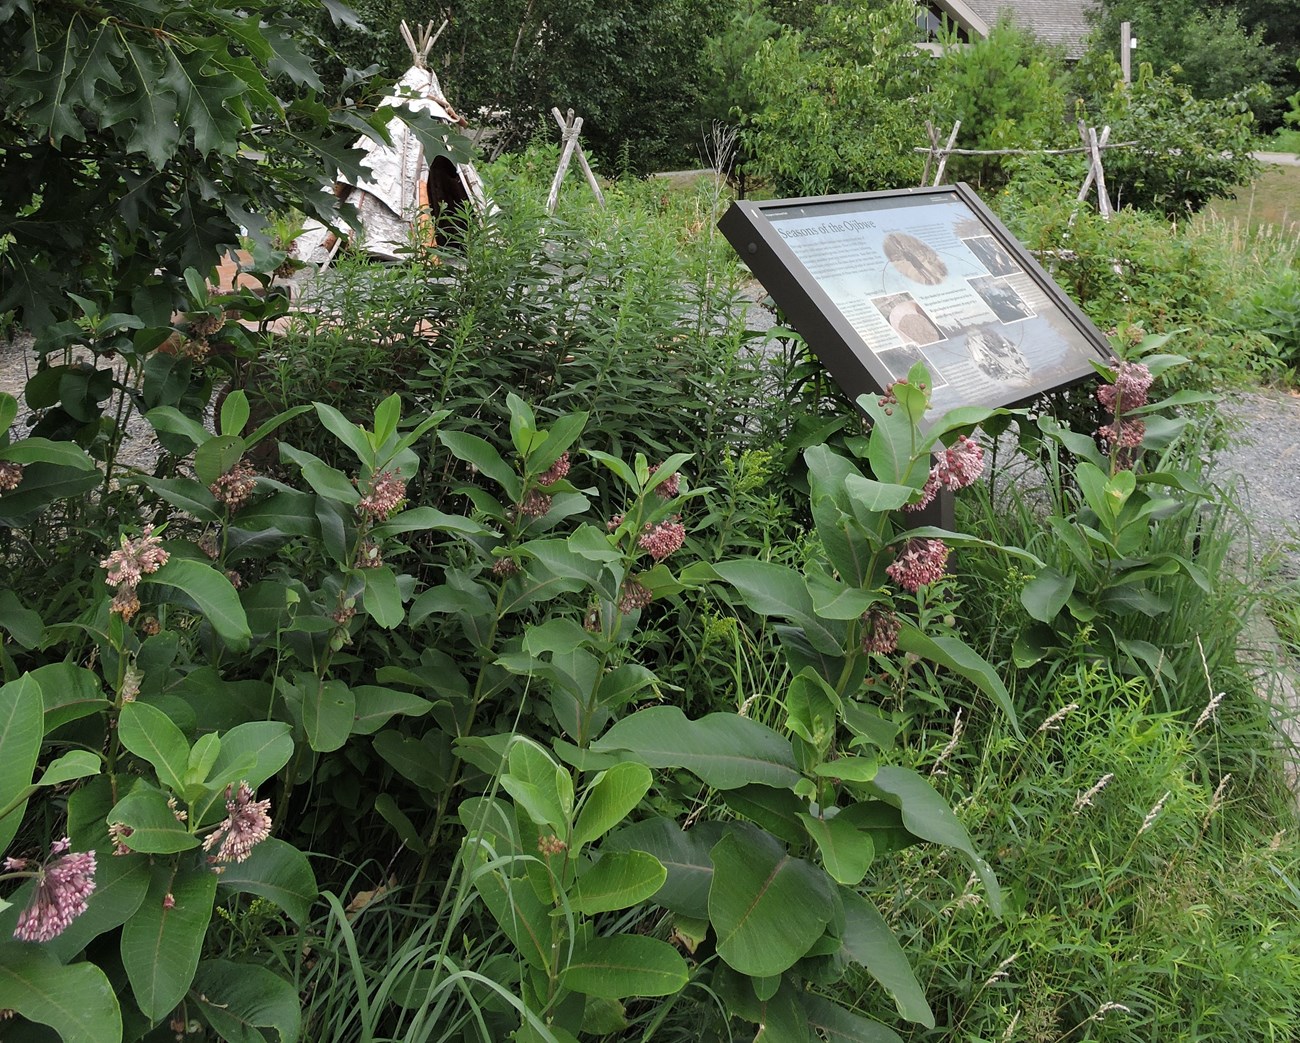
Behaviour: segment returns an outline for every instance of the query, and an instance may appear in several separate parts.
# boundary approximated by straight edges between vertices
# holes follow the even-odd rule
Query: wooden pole
[[[1120,61],[1122,76],[1122,82],[1126,85],[1131,82],[1131,52],[1132,48],[1131,23],[1125,20],[1120,27]]]
[[[587,181],[600,205],[604,207],[605,201],[599,183],[586,157],[580,142],[575,149],[575,155]],[[568,125],[557,107],[552,107],[552,114],[563,135],[566,131]],[[568,109],[568,121],[574,120],[573,109]]]
[[[1086,198],[1095,181],[1096,172],[1090,159],[1088,171],[1077,197],[1077,202],[1083,202]],[[1105,150],[1110,133],[1110,126],[1105,126],[1098,140],[1098,150]],[[1086,129],[1084,124],[1080,120],[1080,136],[1087,143]],[[1091,149],[1088,148],[1088,152],[1091,156]]]
[[[930,145],[926,153],[926,157],[920,184],[923,187],[928,185],[931,165],[934,160],[939,148],[938,143],[938,131],[928,118],[925,123],[926,130]]]
[[[1108,221],[1112,215],[1112,210],[1105,183],[1101,152],[1099,147],[1097,133],[1095,128],[1090,127],[1088,133],[1088,140],[1092,155],[1092,160],[1095,171],[1095,178],[1100,212],[1103,218]]]
[[[547,204],[548,213],[553,214],[557,206],[560,187],[574,153],[583,121],[582,117],[575,118],[571,116],[564,131],[563,137],[564,145],[556,174],[553,180],[548,197]]]
[[[942,183],[947,162],[956,139],[962,122],[958,119],[954,124],[946,145],[940,156],[935,176],[934,185],[936,187]]]

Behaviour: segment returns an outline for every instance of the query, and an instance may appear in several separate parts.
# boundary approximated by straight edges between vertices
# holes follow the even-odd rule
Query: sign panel
[[[719,223],[722,232],[849,396],[879,392],[924,360],[933,378],[933,416],[959,405],[1006,406],[1096,374],[1090,362],[1110,360],[1111,351],[1105,338],[965,184],[950,186],[819,198],[735,202]]]

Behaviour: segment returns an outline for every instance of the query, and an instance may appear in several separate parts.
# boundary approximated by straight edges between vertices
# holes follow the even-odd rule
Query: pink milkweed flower
[[[396,471],[384,471],[372,477],[370,491],[355,505],[358,515],[370,517],[372,520],[381,521],[386,519],[405,502],[406,484],[400,477],[400,469]]]
[[[970,485],[981,476],[984,465],[984,450],[978,443],[962,434],[956,442],[941,453],[934,464],[918,501],[904,505],[904,510],[915,512],[923,509],[931,503],[940,490],[956,491]]]
[[[647,524],[638,539],[638,546],[649,553],[655,561],[661,561],[682,546],[686,532],[685,527],[675,520],[665,521],[653,526]]]
[[[665,499],[671,499],[677,497],[680,493],[680,476],[679,472],[674,472],[655,487],[655,493]],[[650,466],[650,474],[655,474],[658,470],[660,465]]]
[[[567,450],[544,472],[538,477],[538,483],[543,486],[553,485],[566,477],[570,470],[570,457]]]
[[[86,911],[88,900],[95,888],[96,857],[94,851],[67,853],[70,845],[67,837],[51,846],[51,859],[35,870],[36,886],[28,907],[20,914],[13,936],[22,942],[47,942],[61,934],[79,916]]]
[[[900,623],[896,615],[891,611],[872,609],[862,615],[863,632],[861,645],[864,653],[890,654],[896,650],[900,629]]]
[[[169,553],[161,547],[161,537],[154,534],[150,526],[139,539],[134,540],[121,535],[121,546],[100,562],[100,566],[108,571],[106,582],[109,586],[134,588],[139,582],[143,575],[154,573],[169,561]]]
[[[1148,401],[1148,393],[1153,381],[1153,377],[1148,367],[1140,363],[1121,361],[1116,368],[1116,376],[1114,384],[1102,384],[1097,391],[1097,398],[1104,408],[1112,414],[1122,414],[1144,406]]]
[[[22,480],[24,469],[23,465],[12,461],[0,461],[0,492],[11,491],[19,486]]]
[[[893,563],[886,568],[887,575],[906,590],[915,593],[921,586],[934,582],[943,577],[950,549],[939,539],[910,539]]]
[[[225,506],[231,514],[236,513],[250,500],[256,487],[257,474],[252,465],[241,459],[229,470],[209,486],[209,491],[216,500]]]
[[[254,792],[245,782],[241,782],[237,790],[227,787],[227,816],[203,842],[203,850],[210,850],[221,840],[216,853],[211,859],[215,862],[242,862],[247,859],[256,845],[269,836],[271,827],[270,800],[254,801]]]

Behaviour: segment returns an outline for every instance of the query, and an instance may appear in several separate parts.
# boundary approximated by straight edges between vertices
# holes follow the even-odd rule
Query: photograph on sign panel
[[[935,383],[934,405],[939,410],[966,403],[1016,400],[1040,389],[1070,382],[1088,371],[1087,359],[1099,359],[1098,349],[976,212],[958,194],[816,200],[763,211],[771,226],[861,341],[848,345],[865,367],[868,359],[898,379],[918,357],[927,363]]]

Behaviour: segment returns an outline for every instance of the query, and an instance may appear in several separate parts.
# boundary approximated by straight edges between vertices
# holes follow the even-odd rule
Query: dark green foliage
[[[329,38],[353,66],[379,62],[384,72],[395,75],[411,61],[396,29],[403,18],[414,24],[451,20],[429,58],[454,106],[477,124],[481,118],[493,127],[492,151],[516,150],[540,132],[554,136],[550,107],[571,108],[584,118],[583,141],[609,171],[628,167],[644,173],[682,165],[694,158],[699,140],[697,101],[705,73],[702,42],[721,27],[729,11],[721,0],[700,3],[683,0],[555,2],[551,0],[460,0],[438,10],[407,0],[362,0],[357,6],[369,32],[335,31]]]
[[[764,42],[746,69],[747,91],[757,107],[744,113],[743,138],[754,172],[770,179],[779,195],[797,196],[904,187],[918,183],[923,161],[911,149],[924,143],[923,122],[944,101],[933,92],[928,79],[930,56],[914,46],[918,37],[913,4],[902,0],[868,8],[818,7],[815,23],[807,31],[786,30],[776,39]]]
[[[141,0],[106,11],[70,0],[55,0],[33,5],[23,0],[0,5],[0,141],[0,310],[43,337],[52,320],[76,313],[65,293],[77,292],[112,312],[139,315],[145,327],[165,327],[183,299],[183,271],[212,269],[222,251],[238,244],[241,228],[265,239],[268,216],[295,208],[336,221],[333,198],[317,190],[341,169],[355,177],[361,153],[349,144],[359,133],[377,138],[393,113],[343,105],[342,100],[325,98],[302,35],[303,21],[320,6],[300,0],[290,4],[176,3]],[[422,122],[417,126],[434,152],[447,152],[440,132]]]

